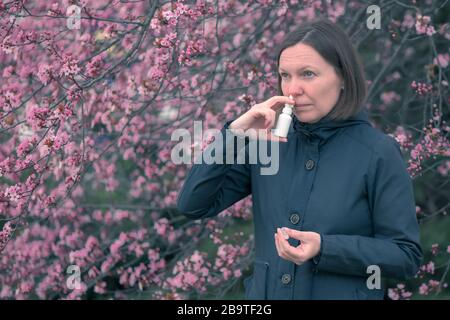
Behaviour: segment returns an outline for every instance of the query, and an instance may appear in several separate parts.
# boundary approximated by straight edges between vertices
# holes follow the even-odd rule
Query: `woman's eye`
[[[315,73],[311,71],[304,71],[303,74],[305,76],[308,78],[313,78],[311,77],[315,76]],[[280,77],[283,78],[289,75],[286,73],[280,73]]]
[[[314,75],[316,75],[312,72],[310,71],[306,71],[302,74],[307,75],[307,77],[312,77]],[[310,76],[308,76],[309,74]]]

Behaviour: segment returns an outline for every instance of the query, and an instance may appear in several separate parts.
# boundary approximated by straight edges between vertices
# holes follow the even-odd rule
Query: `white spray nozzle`
[[[286,103],[285,106],[282,111],[283,113],[292,114],[294,105]],[[292,95],[290,95],[289,98],[292,99],[293,99]]]

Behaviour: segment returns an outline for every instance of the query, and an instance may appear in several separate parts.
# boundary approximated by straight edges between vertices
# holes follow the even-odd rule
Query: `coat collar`
[[[298,120],[295,115],[292,122],[291,129],[294,133],[305,136],[311,141],[318,140],[321,144],[327,140],[332,136],[338,132],[340,128],[356,125],[364,124],[371,125],[368,119],[368,113],[366,109],[362,109],[359,113],[352,117],[348,119],[344,120],[333,120],[329,119],[329,115],[324,117],[315,123],[305,123]]]

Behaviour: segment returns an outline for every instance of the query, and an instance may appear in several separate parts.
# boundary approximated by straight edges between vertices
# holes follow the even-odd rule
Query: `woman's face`
[[[286,96],[292,95],[296,102],[294,113],[301,122],[313,123],[318,121],[329,113],[337,103],[342,85],[342,81],[331,64],[325,61],[319,53],[313,47],[300,43],[294,46],[284,49],[280,57],[279,73],[281,78],[281,86],[283,94]]]

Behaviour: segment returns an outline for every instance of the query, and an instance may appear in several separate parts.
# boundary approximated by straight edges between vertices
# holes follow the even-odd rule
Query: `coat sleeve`
[[[226,131],[232,121],[228,121],[221,130],[221,134],[223,138],[223,147],[221,151],[224,159],[223,164],[216,163],[210,164],[202,163],[193,165],[177,198],[177,208],[180,213],[191,219],[199,219],[211,217],[216,215],[251,193],[251,180],[250,167],[247,161],[243,164],[237,163],[237,156],[242,149],[238,150],[236,146],[248,146],[248,140],[234,135],[230,137],[233,139],[226,139]],[[227,164],[225,160],[227,152],[233,152],[233,164]],[[245,139],[239,143],[238,139]]]
[[[420,233],[415,208],[414,194],[411,180],[397,142],[385,134],[372,153],[369,170],[366,177],[369,207],[371,211],[373,230],[373,237],[353,235],[333,235],[321,234],[322,243],[320,253],[313,261],[317,270],[368,277],[367,267],[371,265],[378,265],[382,277],[405,280],[414,276],[419,270],[423,255],[420,245]]]

